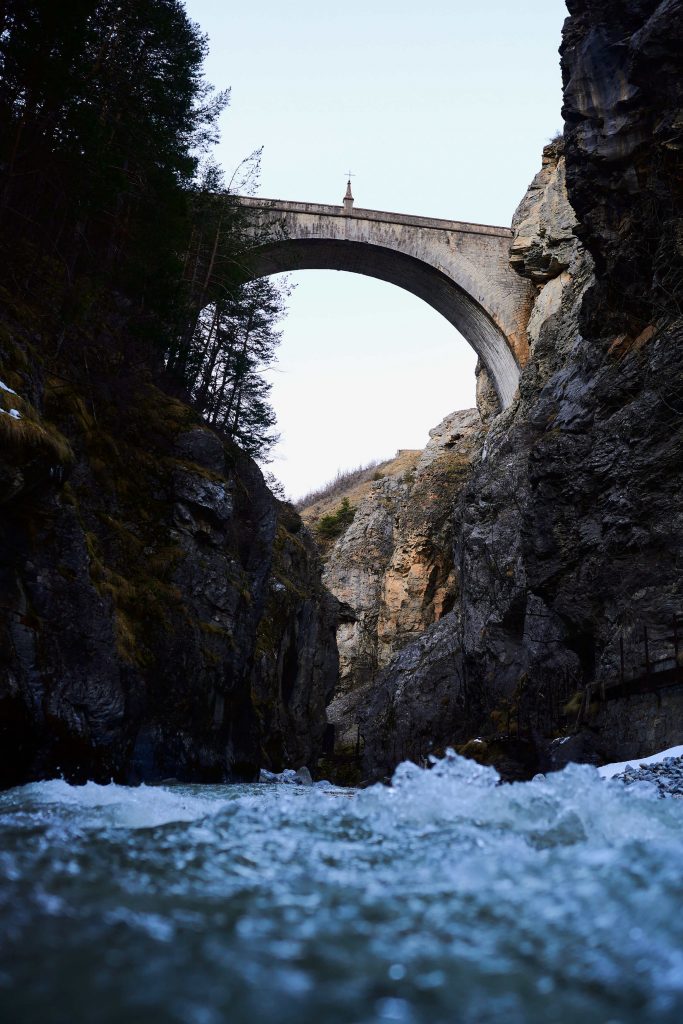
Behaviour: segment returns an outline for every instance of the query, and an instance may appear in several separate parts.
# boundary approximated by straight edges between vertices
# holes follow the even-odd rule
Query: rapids
[[[683,1018],[683,800],[659,799],[653,785],[602,781],[594,768],[576,766],[528,783],[498,785],[495,771],[451,755],[427,771],[406,763],[398,768],[392,787],[348,792],[322,786],[71,786],[60,780],[33,784],[0,794],[0,1019],[9,1024],[406,1024],[577,1024],[679,1023]]]

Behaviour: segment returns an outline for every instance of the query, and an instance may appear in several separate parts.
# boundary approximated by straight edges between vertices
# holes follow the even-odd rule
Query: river
[[[494,771],[451,756],[427,771],[405,764],[396,773],[393,786],[357,791],[278,785],[204,786],[71,786],[60,780],[33,784],[0,794],[0,1019],[6,1024],[424,1024],[636,1024],[683,1021],[683,800],[657,798],[653,787],[601,780],[593,768],[577,766],[529,783],[499,785]]]

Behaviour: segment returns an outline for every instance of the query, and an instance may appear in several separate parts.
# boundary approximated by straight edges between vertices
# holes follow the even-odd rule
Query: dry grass
[[[378,460],[373,460],[367,464],[348,470],[339,470],[333,479],[320,487],[309,492],[295,502],[295,507],[300,511],[328,498],[334,498],[346,493],[354,484],[364,482],[372,477],[380,465],[385,465]]]
[[[371,491],[376,481],[386,477],[403,476],[414,471],[418,458],[422,454],[422,450],[400,450],[394,459],[372,464],[362,470],[351,471],[347,474],[339,474],[335,481],[313,494],[313,500],[306,504],[298,503],[297,506],[304,521],[308,527],[316,524],[323,516],[333,513],[343,498],[348,498],[350,504],[355,508]]]
[[[0,439],[6,448],[24,452],[31,449],[38,449],[54,457],[55,461],[63,465],[72,462],[74,458],[72,449],[67,439],[50,423],[41,419],[34,407],[19,395],[0,390]],[[16,419],[8,414],[11,409],[16,409],[22,418]]]

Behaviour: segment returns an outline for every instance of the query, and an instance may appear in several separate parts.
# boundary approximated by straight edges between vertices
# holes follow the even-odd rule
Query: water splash
[[[655,788],[602,781],[594,769],[576,766],[534,782],[500,786],[494,771],[452,755],[426,771],[409,764],[398,767],[392,788],[376,787],[360,792],[281,786],[71,787],[62,782],[40,783],[0,796],[0,932],[7,937],[0,959],[0,1016],[11,1021],[132,1022],[335,1024],[492,1022],[562,1024],[677,1022],[683,1015],[683,801],[657,799]]]

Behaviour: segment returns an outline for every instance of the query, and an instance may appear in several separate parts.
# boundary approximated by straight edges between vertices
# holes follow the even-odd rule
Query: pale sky
[[[514,210],[540,165],[542,148],[561,126],[561,81],[557,51],[566,10],[563,0],[346,0],[298,0],[229,4],[222,0],[185,0],[188,13],[210,37],[207,77],[218,88],[231,87],[231,103],[222,120],[222,141],[215,154],[229,177],[242,158],[263,145],[260,195],[270,198],[340,204],[350,168],[356,207],[509,226]],[[397,448],[423,448],[430,428],[455,409],[474,405],[474,352],[453,327],[422,301],[394,286],[355,274],[307,270],[290,276],[297,286],[290,302],[272,395],[282,437],[270,467],[293,498],[333,477],[338,469],[393,455]]]

